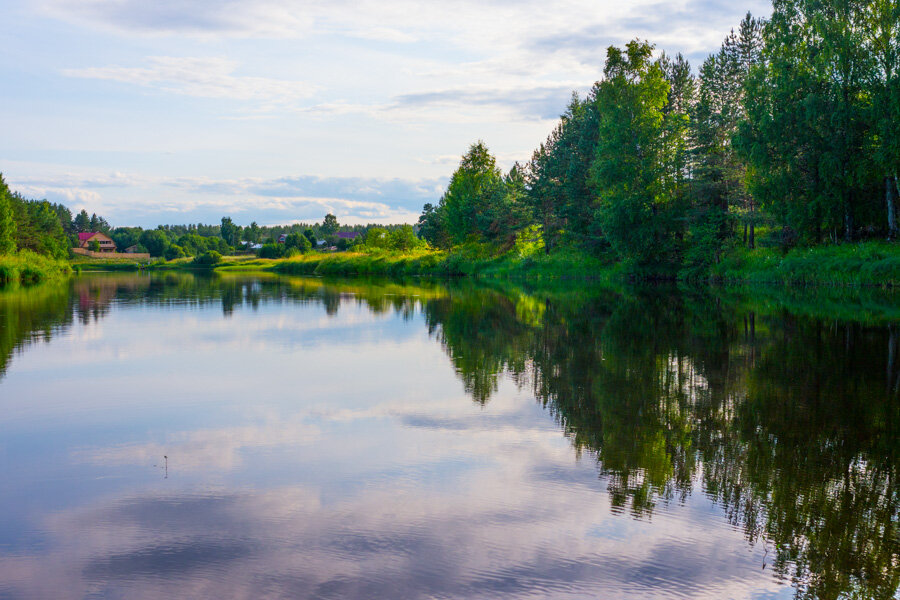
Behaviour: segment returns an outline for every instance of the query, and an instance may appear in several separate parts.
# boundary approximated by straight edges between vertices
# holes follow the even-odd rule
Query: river
[[[571,283],[530,288],[507,283],[303,279],[256,275],[196,275],[87,274],[64,284],[0,291],[0,598],[619,598],[666,599],[897,598],[900,585],[900,297],[874,291],[809,290],[798,292],[660,288],[613,288]]]

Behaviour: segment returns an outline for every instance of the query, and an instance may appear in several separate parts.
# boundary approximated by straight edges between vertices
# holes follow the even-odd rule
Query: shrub
[[[173,260],[178,258],[182,258],[186,256],[184,249],[178,245],[172,244],[165,249],[164,253],[164,257],[168,260]]]
[[[312,248],[312,243],[305,235],[298,233],[293,233],[288,235],[284,244],[284,248],[289,251],[291,250],[295,250],[299,253],[304,253],[310,251]]]
[[[285,252],[284,245],[271,243],[269,243],[262,246],[258,253],[258,257],[266,259],[275,259],[282,258]]]
[[[222,262],[222,254],[216,251],[208,251],[196,257],[193,262],[195,265],[211,267]]]

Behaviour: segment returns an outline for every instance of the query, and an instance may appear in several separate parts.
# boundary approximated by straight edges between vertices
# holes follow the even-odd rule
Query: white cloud
[[[273,37],[289,38],[308,32],[313,24],[310,16],[301,6],[275,1],[246,2],[238,0],[215,0],[186,2],[178,0],[155,0],[151,2],[128,0],[47,0],[40,5],[43,13],[121,33],[159,35],[191,35],[207,38],[212,36]]]
[[[63,70],[65,76],[114,81],[159,89],[163,91],[197,97],[255,101],[270,105],[293,105],[298,99],[308,97],[317,89],[308,83],[259,77],[234,75],[238,62],[220,58],[167,57],[150,57],[148,67],[96,67]]]

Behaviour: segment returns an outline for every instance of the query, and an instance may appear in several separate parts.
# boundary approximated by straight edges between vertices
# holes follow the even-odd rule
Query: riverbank
[[[567,251],[523,257],[510,253],[498,256],[492,256],[477,248],[466,248],[452,251],[419,251],[408,253],[389,252],[369,253],[309,254],[274,262],[272,269],[282,274],[299,275],[374,275],[397,276],[455,276],[542,279],[607,279],[621,276],[621,266],[579,252]]]
[[[484,247],[465,247],[451,251],[419,250],[411,252],[370,252],[310,253],[286,259],[261,259],[254,257],[227,257],[215,267],[199,266],[189,258],[143,264],[128,259],[75,262],[82,270],[177,270],[229,272],[267,271],[287,275],[320,276],[372,276],[405,277],[411,276],[464,277],[536,280],[577,279],[614,281],[639,280],[639,276],[630,275],[625,266],[608,258],[600,258],[575,250],[558,250],[548,255],[539,252],[524,256],[512,252],[493,256]],[[858,243],[795,249],[786,253],[774,248],[762,248],[751,251],[736,248],[711,270],[707,279],[692,284],[713,282],[734,285],[767,284],[789,286],[803,285],[900,287],[900,245],[883,242]]]
[[[818,285],[849,285],[891,287],[900,286],[900,245],[879,241],[793,249],[785,254],[774,248],[763,248],[750,251],[739,249],[732,252],[719,264],[714,267],[711,274],[714,281],[745,284]]]
[[[295,275],[370,275],[407,276],[411,275],[468,276],[488,278],[625,280],[642,278],[630,274],[625,266],[608,258],[598,258],[582,252],[563,250],[548,254],[537,253],[523,257],[510,253],[498,256],[485,255],[474,248],[450,251],[421,251],[414,253],[364,253],[310,254],[274,262],[266,267],[280,273]],[[751,251],[735,249],[713,268],[705,282],[733,284],[818,285],[900,287],[900,245],[883,242],[858,243],[795,249],[785,253],[775,248],[762,248]]]
[[[6,255],[0,255],[0,286],[23,284],[27,285],[64,279],[73,273],[73,268],[69,261],[55,259],[46,257],[24,249],[16,254]]]

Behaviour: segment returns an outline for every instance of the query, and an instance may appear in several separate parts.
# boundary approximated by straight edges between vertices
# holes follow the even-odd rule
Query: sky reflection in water
[[[34,290],[0,297],[4,344],[0,457],[4,479],[0,500],[0,597],[199,597],[417,598],[422,597],[793,598],[792,566],[773,576],[775,532],[737,514],[753,502],[733,503],[711,488],[709,472],[750,469],[734,455],[715,463],[706,453],[711,422],[772,384],[745,355],[779,345],[803,328],[775,320],[753,327],[763,341],[732,348],[747,372],[716,385],[717,365],[707,357],[613,340],[619,300],[602,295],[552,301],[468,288],[242,278],[210,280],[181,275],[153,279],[130,275],[85,277],[69,288]],[[634,397],[646,397],[664,418],[665,433],[624,417],[625,433],[613,431],[602,406],[608,390],[622,411],[632,411]],[[566,306],[600,320],[551,329],[555,311]],[[728,409],[688,414],[715,387]],[[654,377],[631,378],[645,351],[658,370]],[[889,534],[886,549],[867,551],[876,561],[898,556]],[[896,519],[897,492],[890,487],[881,502]],[[747,453],[739,436],[714,452]],[[722,317],[740,338],[741,311]],[[854,334],[858,349],[885,328]],[[541,356],[555,341],[569,357]],[[896,565],[880,571],[896,591]],[[767,509],[766,490],[755,488],[750,496]],[[872,490],[883,484],[870,456]],[[812,559],[805,575],[828,568]],[[566,403],[583,399],[585,414]],[[819,594],[836,589],[800,585]],[[760,479],[749,470],[742,483]],[[588,375],[607,368],[610,377]]]

